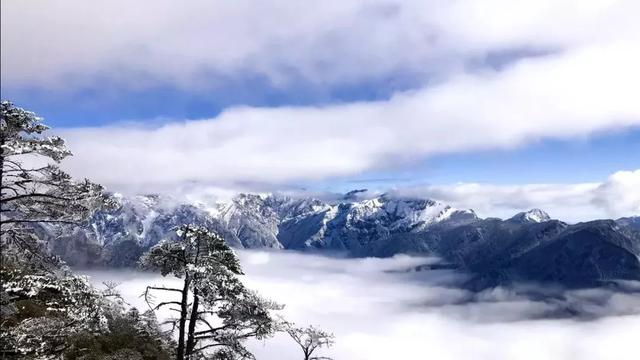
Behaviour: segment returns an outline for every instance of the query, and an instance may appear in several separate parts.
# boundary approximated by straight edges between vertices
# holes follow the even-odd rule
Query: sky
[[[639,296],[603,288],[583,290],[544,290],[547,294],[557,292],[558,297],[537,298],[515,289],[496,288],[473,294],[455,287],[462,275],[448,271],[404,272],[408,268],[432,262],[436,259],[401,256],[390,258],[341,259],[285,251],[271,252],[242,250],[238,252],[245,274],[243,278],[246,285],[263,296],[284,305],[280,315],[300,326],[314,325],[335,335],[335,345],[328,349],[320,349],[316,354],[336,359],[365,360],[432,358],[447,360],[527,360],[550,359],[558,360],[633,359],[637,356],[637,334],[640,329],[640,316],[636,313],[640,302]],[[180,279],[129,270],[113,271],[101,270],[84,272],[97,287],[105,281],[119,283],[118,289],[127,303],[142,310],[149,308],[140,296],[148,285],[157,286],[180,287]],[[247,344],[257,359],[290,360],[301,358],[300,348],[283,333],[272,338]],[[559,319],[548,316],[568,309],[575,311],[573,319]],[[157,292],[155,303],[174,300],[168,293]],[[165,308],[157,313],[160,320],[172,316],[172,312]]]
[[[327,1],[311,5],[292,0],[269,2],[233,1],[153,1],[9,0],[1,2],[1,96],[44,117],[55,133],[65,137],[74,155],[62,165],[75,176],[86,177],[123,192],[169,191],[184,186],[231,191],[275,191],[285,189],[340,192],[356,188],[399,191],[445,201],[459,208],[474,208],[483,216],[504,216],[533,207],[545,208],[551,216],[571,221],[640,214],[640,45],[639,2],[632,0],[529,0]]]

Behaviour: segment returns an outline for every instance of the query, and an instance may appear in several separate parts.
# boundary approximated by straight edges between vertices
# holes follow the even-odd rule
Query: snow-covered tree
[[[161,329],[158,323],[154,312],[149,310],[141,313],[135,308],[125,311],[117,306],[111,306],[105,311],[107,320],[108,331],[92,332],[86,332],[78,334],[68,341],[67,349],[64,353],[64,359],[82,359],[86,360],[99,359],[116,359],[129,360],[140,359],[169,360],[174,358],[175,343],[171,337],[170,333]]]
[[[243,285],[238,276],[243,274],[238,258],[222,237],[202,227],[191,225],[182,225],[176,231],[177,240],[165,240],[153,247],[141,258],[141,264],[144,269],[159,271],[163,276],[172,275],[182,280],[182,288],[170,288],[162,286],[149,286],[144,295],[150,307],[154,310],[167,306],[178,314],[170,323],[178,330],[177,360],[206,358],[217,359],[253,359],[253,355],[243,346],[243,340],[250,338],[262,339],[272,335],[277,329],[277,321],[273,318],[272,311],[281,309],[281,306],[263,298]],[[159,291],[176,296],[170,300],[156,301],[153,295]]]
[[[72,153],[65,147],[65,141],[59,137],[46,137],[42,135],[48,128],[35,114],[15,106],[11,102],[2,101],[0,107],[0,176],[1,184],[0,207],[1,249],[5,257],[10,252],[14,254],[44,256],[36,229],[42,224],[51,223],[73,224],[82,221],[98,206],[105,203],[106,198],[103,194],[101,186],[87,180],[75,181],[56,165]]]
[[[91,286],[85,278],[71,275],[63,277],[47,272],[38,273],[28,272],[20,269],[6,270],[1,273],[2,285],[2,302],[0,306],[2,317],[0,329],[0,353],[4,356],[46,359],[58,357],[65,351],[68,338],[84,332],[96,332],[107,331],[105,309],[109,306],[108,301],[100,292]]]
[[[170,336],[160,328],[153,312],[149,311],[141,314],[134,308],[125,313],[127,304],[121,299],[114,283],[105,283],[106,289],[99,291],[90,284],[86,278],[73,275],[67,271],[52,271],[52,267],[45,269],[24,266],[23,262],[7,258],[1,263],[0,272],[0,359],[100,359],[107,358],[120,359],[150,358],[163,360],[172,358],[175,345]]]
[[[299,327],[290,322],[284,321],[280,325],[286,333],[298,344],[302,351],[304,360],[320,360],[322,359],[331,360],[331,357],[319,356],[314,355],[315,351],[323,347],[331,347],[334,343],[334,335],[311,325],[307,327]]]
[[[170,338],[163,336],[151,313],[136,317],[132,315],[120,323],[127,323],[132,330],[127,332],[120,329],[118,320],[126,317],[123,306],[118,300],[113,285],[104,293],[92,287],[84,277],[75,276],[60,262],[48,255],[45,241],[52,236],[50,223],[58,225],[54,229],[63,229],[64,224],[74,225],[82,221],[99,206],[111,206],[111,199],[102,194],[102,187],[87,180],[76,182],[56,165],[71,154],[61,138],[41,135],[48,129],[32,112],[21,109],[4,100],[0,104],[0,335],[0,359],[74,359],[73,350],[83,358],[95,358],[87,346],[77,347],[74,342],[86,338],[94,342],[106,339],[120,339],[124,332],[132,342],[142,339],[157,346],[155,353],[170,354]],[[126,359],[132,359],[131,354],[140,354],[143,350],[127,348]],[[120,348],[121,341],[113,350]]]

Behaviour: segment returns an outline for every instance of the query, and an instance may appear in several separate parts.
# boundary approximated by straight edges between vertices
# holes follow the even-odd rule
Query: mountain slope
[[[614,280],[633,280],[640,281],[640,237],[630,236],[611,220],[598,220],[568,227],[539,245],[506,261],[493,263],[488,268],[474,272],[480,275],[474,280],[479,288],[493,286],[508,281],[521,281],[545,283],[552,282],[574,287],[596,286],[606,284]]]
[[[401,253],[439,256],[452,267],[476,274],[469,286],[480,288],[513,281],[556,282],[571,286],[579,286],[617,279],[640,280],[640,222],[637,217],[597,221],[571,225],[552,219],[540,209],[520,213],[507,220],[493,218],[479,219],[472,210],[458,210],[434,200],[396,197],[386,194],[364,199],[365,190],[357,190],[335,203],[309,198],[295,198],[277,195],[266,196],[242,194],[225,203],[219,203],[209,206],[182,204],[157,196],[119,197],[120,207],[114,210],[96,213],[86,226],[67,229],[50,242],[52,250],[75,266],[132,266],[143,252],[160,241],[171,237],[176,226],[186,223],[196,223],[221,233],[229,244],[238,248],[261,248],[341,252],[351,256],[366,256],[385,257]],[[41,231],[54,234],[44,226]]]

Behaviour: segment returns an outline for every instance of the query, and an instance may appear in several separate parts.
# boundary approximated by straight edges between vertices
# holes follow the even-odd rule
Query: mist
[[[290,252],[238,251],[245,273],[244,280],[248,286],[266,297],[285,305],[281,313],[286,318],[301,325],[315,325],[336,334],[336,345],[317,354],[340,360],[417,359],[460,360],[543,359],[573,360],[632,359],[637,350],[637,336],[640,332],[640,296],[632,292],[615,292],[603,289],[575,290],[521,286],[514,289],[497,288],[479,293],[471,293],[458,287],[467,276],[448,270],[414,271],[416,266],[438,262],[433,258],[399,256],[388,258],[345,259]],[[96,286],[105,281],[118,281],[121,294],[130,305],[143,310],[148,307],[140,296],[147,285],[170,285],[175,279],[129,270],[115,271],[83,271]],[[282,333],[263,342],[254,341],[249,345],[257,359],[276,360],[301,359],[301,354],[295,343]],[[638,284],[628,283],[628,288],[638,287]],[[159,313],[161,319],[169,314]]]

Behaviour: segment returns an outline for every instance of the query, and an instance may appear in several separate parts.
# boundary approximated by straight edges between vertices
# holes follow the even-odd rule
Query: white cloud
[[[633,171],[621,171],[616,173],[609,177],[607,181],[602,184],[595,190],[593,202],[598,205],[604,207],[609,214],[636,214],[640,215],[640,169]]]
[[[637,355],[637,334],[640,330],[640,317],[637,312],[640,300],[635,294],[616,293],[605,289],[574,291],[563,291],[553,300],[530,299],[523,295],[499,288],[476,295],[475,301],[468,301],[470,294],[452,286],[458,277],[446,271],[414,273],[391,273],[386,270],[404,269],[433,260],[403,256],[385,259],[334,259],[320,256],[281,252],[240,251],[239,255],[246,274],[246,283],[261,294],[286,305],[283,312],[288,319],[304,325],[313,324],[336,334],[336,346],[320,353],[338,359],[361,360],[413,359],[432,358],[451,360],[531,360],[535,359],[574,360],[636,359]],[[121,281],[120,290],[130,304],[145,307],[140,294],[148,284],[174,285],[168,279],[141,273],[100,271],[93,273],[92,283],[99,284],[102,280]],[[285,360],[300,358],[299,348],[283,334],[263,342],[255,342],[250,346],[257,358]],[[533,319],[566,307],[575,310],[580,309],[596,316],[609,316],[589,321],[576,321],[565,319]]]
[[[449,204],[457,208],[472,209],[481,217],[493,217],[508,218],[519,212],[535,208],[539,208],[549,213],[551,217],[570,222],[583,221],[612,216],[601,206],[593,203],[595,192],[599,185],[598,183],[571,184],[540,184],[500,185],[471,183],[462,183],[446,185],[433,185],[397,190],[398,192],[436,199]],[[628,209],[620,215],[629,215]]]
[[[423,198],[437,200],[458,209],[472,209],[482,218],[490,217],[509,218],[517,213],[535,208],[544,209],[552,218],[571,223],[601,219],[615,219],[628,216],[640,216],[640,169],[615,172],[601,182],[581,183],[514,184],[466,183],[413,185],[369,190],[359,194],[360,200],[376,197],[386,192],[393,196]],[[130,195],[155,192],[164,194],[179,203],[194,203],[206,207],[219,202],[228,202],[239,193],[255,193],[265,195],[273,193],[294,197],[315,198],[331,203],[343,199],[344,193],[315,190],[301,190],[297,188],[287,188],[277,184],[248,184],[244,185],[230,184],[168,184],[161,186],[134,186],[126,185],[118,189]]]
[[[465,183],[445,185],[427,185],[396,189],[395,192],[402,195],[409,195],[437,199],[458,208],[472,208],[482,217],[495,217],[508,218],[518,212],[537,207],[548,212],[551,217],[570,222],[574,222],[605,218],[615,218],[633,215],[640,215],[640,169],[632,171],[620,171],[613,174],[601,183],[500,185],[471,183]]]
[[[561,50],[614,40],[637,41],[640,27],[634,17],[640,10],[639,2],[632,0],[529,0],[525,1],[491,0],[368,1],[364,0],[326,1],[304,6],[295,0],[271,2],[195,0],[188,4],[167,0],[140,1],[24,0],[2,0],[2,84],[51,87],[66,89],[101,78],[117,81],[131,87],[142,87],[160,82],[191,88],[202,85],[203,74],[212,73],[234,76],[249,72],[263,75],[276,84],[285,84],[300,77],[317,84],[347,83],[404,72],[421,76],[458,70],[467,60],[510,49],[534,48]]]
[[[120,126],[64,131],[76,156],[68,161],[68,166],[76,173],[108,184],[122,182],[135,183],[193,181],[220,181],[279,182],[353,175],[364,171],[397,166],[437,154],[513,147],[542,139],[587,136],[600,132],[640,125],[640,104],[636,96],[640,91],[640,74],[637,70],[640,54],[622,42],[518,62],[502,72],[461,75],[441,84],[416,91],[401,93],[386,101],[364,102],[320,107],[232,108],[213,119],[171,123],[154,129]]]

